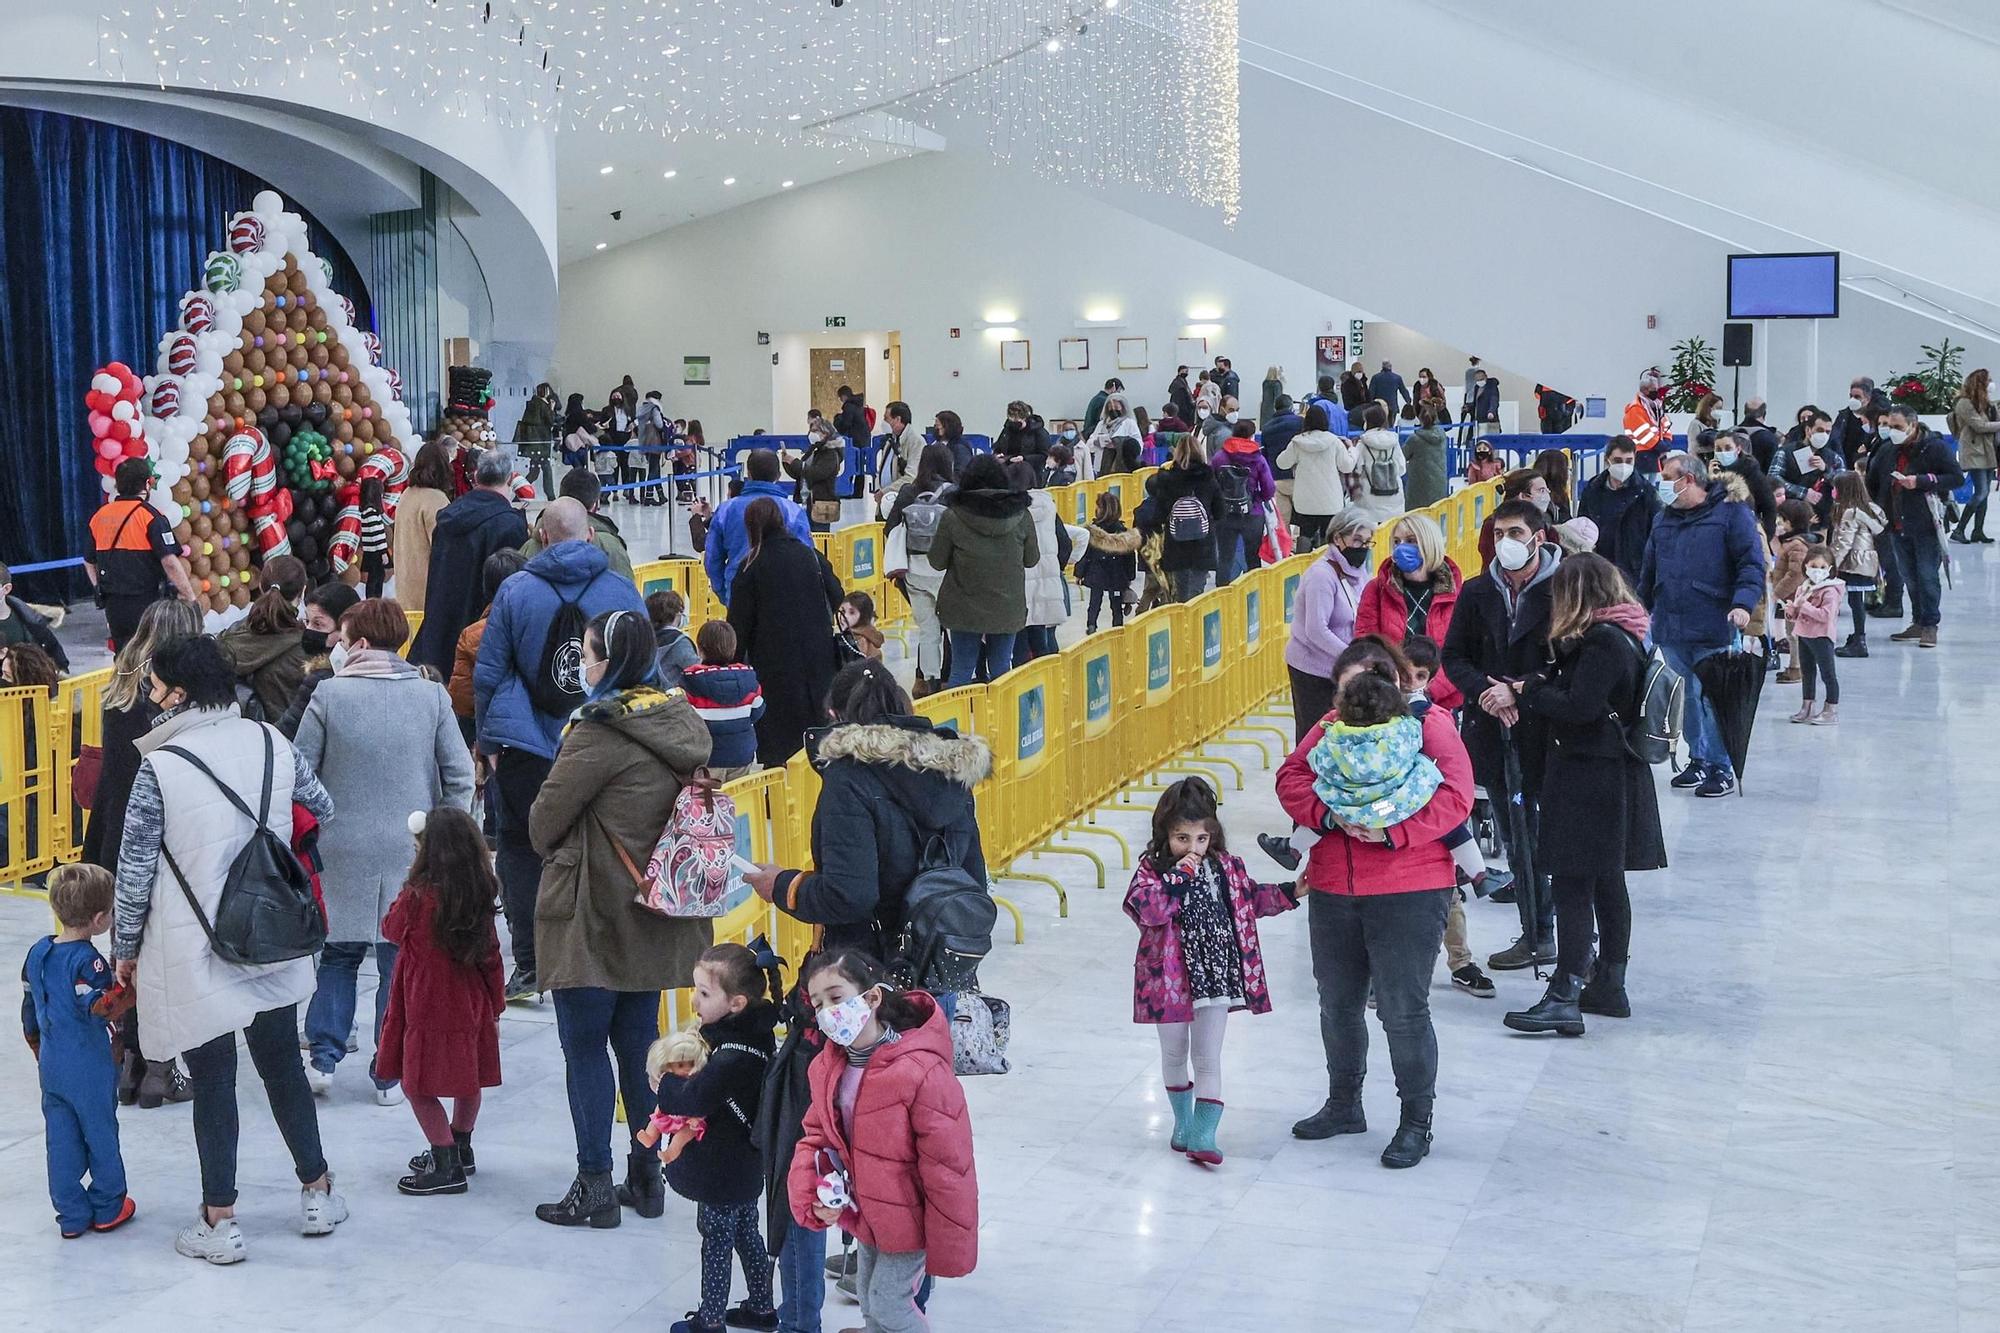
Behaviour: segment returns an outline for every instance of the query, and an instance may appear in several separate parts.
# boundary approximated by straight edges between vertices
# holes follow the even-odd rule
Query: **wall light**
[[[734,176],[725,178],[722,183],[726,186],[732,186],[736,183],[736,179]]]
[[[671,180],[677,176],[677,170],[673,169],[668,169],[663,174],[663,178]]]
[[[1104,306],[1098,306],[1086,310],[1084,318],[1087,322],[1108,324],[1119,322],[1122,314],[1116,307]]]
[[[1222,312],[1219,308],[1212,306],[1198,306],[1190,309],[1187,316],[1190,321],[1201,323],[1213,323],[1222,320]]]
[[[789,189],[794,187],[795,181],[787,179],[781,182],[781,189]]]
[[[600,167],[599,174],[604,175],[612,174],[615,169],[613,165],[608,164]]]
[[[983,317],[985,324],[989,326],[1000,325],[1013,325],[1019,317],[1017,312],[1004,308],[996,308],[985,311]]]
[[[1018,328],[1005,325],[987,325],[984,330],[985,336],[990,339],[999,340],[1017,339],[1020,335]]]
[[[608,243],[604,242],[597,242],[594,248],[598,251],[604,251],[607,247]]]

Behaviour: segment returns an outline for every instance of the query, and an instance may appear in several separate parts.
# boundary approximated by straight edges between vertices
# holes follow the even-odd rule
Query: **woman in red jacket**
[[[1444,535],[1434,519],[1418,514],[1407,514],[1397,519],[1392,529],[1391,557],[1381,563],[1374,577],[1363,589],[1355,617],[1355,636],[1376,635],[1399,647],[1410,637],[1420,635],[1442,645],[1460,592],[1462,578],[1457,565],[1446,556]],[[1427,693],[1437,705],[1454,711],[1463,705],[1463,696],[1441,672],[1434,673]]]
[[[820,954],[803,979],[827,1042],[808,1069],[811,1100],[790,1165],[788,1184],[792,1214],[801,1226],[822,1231],[837,1223],[860,1242],[855,1284],[868,1328],[890,1330],[929,1328],[916,1300],[927,1274],[951,1278],[971,1273],[977,1258],[978,1199],[969,1111],[954,1071],[950,1034],[935,1000],[923,991],[896,992],[888,985],[881,964],[860,949],[838,948]]]
[[[1309,933],[1329,1078],[1329,1097],[1321,1109],[1292,1127],[1296,1138],[1319,1139],[1367,1130],[1360,1100],[1368,1045],[1364,1008],[1372,980],[1380,1020],[1388,1039],[1401,1108],[1399,1127],[1380,1157],[1386,1168],[1414,1167],[1429,1151],[1438,1049],[1428,1007],[1428,984],[1441,943],[1456,871],[1442,838],[1464,823],[1471,809],[1473,785],[1470,761],[1447,710],[1433,707],[1423,718],[1422,750],[1439,768],[1443,781],[1423,808],[1403,822],[1377,831],[1334,822],[1314,790],[1316,773],[1308,758],[1332,717],[1314,726],[1281,767],[1275,782],[1280,805],[1296,822],[1322,831],[1301,877],[1301,888],[1309,890]],[[1332,674],[1336,687],[1362,671],[1377,673],[1401,690],[1407,672],[1396,649],[1377,638],[1358,638],[1337,660]]]

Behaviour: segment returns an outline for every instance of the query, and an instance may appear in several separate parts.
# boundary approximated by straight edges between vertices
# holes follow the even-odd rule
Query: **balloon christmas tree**
[[[359,480],[377,474],[385,480],[385,509],[393,513],[416,439],[375,335],[355,328],[353,305],[332,289],[330,266],[309,252],[305,222],[269,190],[231,220],[226,249],[208,256],[201,286],[181,299],[181,325],[161,340],[156,373],[136,396],[137,428],[156,471],[152,504],[174,522],[177,539],[188,549],[192,576],[206,608],[215,613],[249,604],[256,587],[255,565],[267,556],[288,552],[304,560],[312,577],[358,580]],[[108,494],[118,458],[137,452],[121,404],[134,401],[129,371],[114,363],[92,378],[93,448]]]

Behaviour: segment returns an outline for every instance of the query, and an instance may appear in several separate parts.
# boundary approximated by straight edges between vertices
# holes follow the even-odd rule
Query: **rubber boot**
[[[535,1214],[541,1220],[558,1226],[609,1229],[619,1227],[621,1220],[621,1210],[612,1186],[611,1172],[580,1172],[563,1199],[556,1203],[535,1206]]]
[[[616,1197],[619,1204],[632,1208],[641,1218],[654,1219],[663,1216],[665,1205],[665,1191],[662,1176],[662,1164],[655,1150],[637,1149],[628,1153],[628,1167],[625,1182],[617,1188]]]
[[[433,1145],[426,1156],[426,1168],[400,1178],[397,1183],[397,1189],[401,1194],[417,1196],[466,1193],[468,1188],[465,1172],[459,1158],[459,1149],[454,1145]]]
[[[1304,1140],[1321,1140],[1339,1135],[1365,1133],[1367,1127],[1361,1099],[1362,1079],[1356,1078],[1331,1087],[1328,1099],[1318,1111],[1294,1124],[1291,1131],[1294,1137]]]
[[[1583,979],[1572,975],[1558,975],[1551,980],[1543,998],[1528,1010],[1511,1012],[1505,1015],[1503,1022],[1509,1029],[1526,1033],[1556,1032],[1568,1037],[1580,1037],[1586,1032],[1579,1007]]]
[[[1630,1018],[1631,1010],[1625,987],[1626,963],[1609,964],[1600,959],[1593,970],[1592,976],[1581,991],[1578,1008],[1583,1013],[1620,1018]]]
[[[1429,1154],[1432,1140],[1432,1117],[1428,1107],[1420,1111],[1404,1101],[1397,1130],[1383,1151],[1380,1159],[1383,1166],[1392,1169],[1405,1169],[1415,1166]]]
[[[1187,1135],[1192,1117],[1194,1099],[1192,1083],[1179,1087],[1167,1087],[1166,1092],[1174,1117],[1174,1125],[1170,1141],[1171,1150],[1184,1153],[1188,1148]]]
[[[1191,1117],[1186,1152],[1189,1160],[1205,1165],[1218,1165],[1225,1159],[1216,1144],[1216,1132],[1225,1107],[1223,1101],[1210,1099],[1197,1099]]]

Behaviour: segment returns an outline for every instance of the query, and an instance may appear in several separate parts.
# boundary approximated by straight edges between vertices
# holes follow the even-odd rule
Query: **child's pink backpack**
[[[720,791],[720,785],[706,767],[697,769],[676,797],[672,813],[655,847],[644,874],[640,874],[620,846],[617,851],[638,884],[637,906],[668,918],[712,918],[725,914],[732,880],[731,858],[737,851],[735,832],[737,813],[732,799]]]

